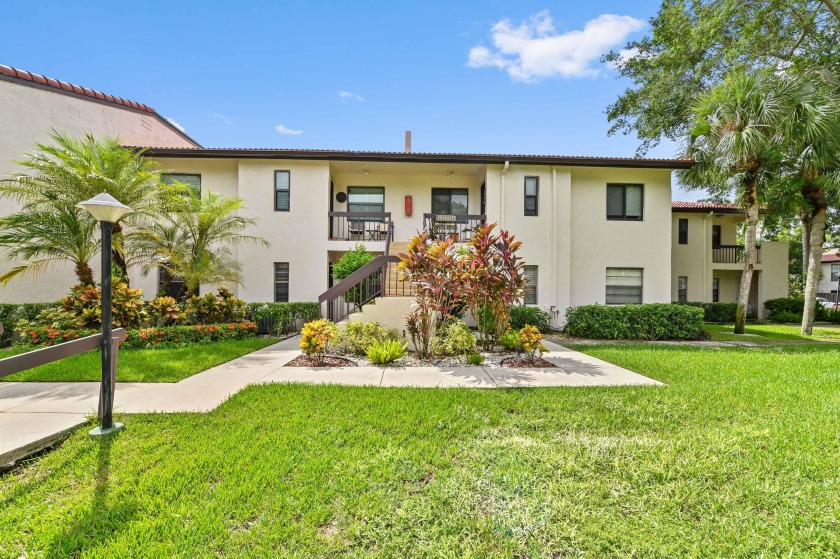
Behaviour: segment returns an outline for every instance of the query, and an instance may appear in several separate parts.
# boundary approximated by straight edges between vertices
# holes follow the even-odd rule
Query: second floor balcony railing
[[[744,245],[714,245],[712,249],[712,257],[713,263],[744,263],[745,259],[745,249]],[[756,252],[756,262],[761,263],[761,251],[760,247],[757,247]]]
[[[362,241],[388,241],[393,240],[393,225],[390,212],[337,212],[329,211],[330,227],[329,233],[331,240]]]
[[[429,232],[432,237],[441,238],[450,238],[460,242],[466,242],[471,238],[474,231],[486,222],[486,215],[480,214],[445,214],[423,213],[423,226],[424,230]]]

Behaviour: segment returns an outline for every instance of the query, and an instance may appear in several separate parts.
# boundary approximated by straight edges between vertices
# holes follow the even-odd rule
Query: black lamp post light
[[[122,423],[114,423],[112,419],[113,405],[113,389],[112,314],[112,233],[114,223],[132,209],[106,193],[102,193],[89,200],[76,205],[86,210],[100,223],[101,235],[101,310],[102,338],[101,393],[100,397],[101,407],[101,425],[89,431],[91,436],[103,436],[123,428]]]

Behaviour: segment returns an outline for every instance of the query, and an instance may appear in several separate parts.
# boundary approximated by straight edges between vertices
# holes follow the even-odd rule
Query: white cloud
[[[551,77],[574,78],[600,76],[601,70],[596,64],[602,55],[615,46],[625,43],[630,34],[647,28],[645,21],[628,16],[603,14],[587,22],[582,30],[572,30],[561,33],[557,32],[549,12],[546,10],[531,16],[528,21],[515,26],[507,19],[498,22],[491,27],[491,36],[494,48],[476,46],[470,50],[467,66],[474,68],[493,67],[506,71],[514,81],[534,82]]]
[[[173,119],[171,118],[166,118],[166,120],[176,128],[182,132],[185,132],[185,128]]]
[[[213,119],[220,122],[226,125],[228,125],[232,124],[232,123],[231,119],[224,114],[222,113],[214,113],[209,116]]]
[[[303,133],[303,130],[295,130],[288,128],[282,124],[278,124],[275,128],[278,133],[286,135],[299,135]]]
[[[360,102],[364,102],[364,98],[358,94],[343,90],[339,91],[339,98],[343,100],[351,100]]]

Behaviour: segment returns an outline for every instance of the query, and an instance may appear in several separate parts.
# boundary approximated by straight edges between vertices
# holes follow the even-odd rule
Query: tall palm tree
[[[163,202],[172,192],[172,188],[161,184],[161,173],[154,162],[145,158],[142,153],[122,146],[118,138],[96,138],[89,133],[77,138],[53,131],[50,144],[36,144],[33,152],[27,155],[26,160],[17,163],[23,167],[23,171],[0,183],[0,196],[6,196],[23,204],[25,211],[55,211],[55,203],[74,205],[105,191],[133,209],[114,225],[114,263],[127,278],[126,253],[132,250],[130,237],[123,235],[125,229],[150,219]]]
[[[746,221],[744,267],[740,284],[734,333],[744,333],[747,306],[756,262],[756,233],[760,203],[760,186],[777,176],[781,159],[780,138],[791,105],[793,80],[779,79],[769,74],[736,72],[702,98],[693,109],[693,120],[686,143],[685,156],[697,160],[693,168],[679,172],[681,183],[694,188],[709,188],[728,191],[734,188],[744,209]]]
[[[244,201],[238,198],[226,197],[209,191],[200,196],[190,192],[182,195],[181,202],[169,206],[170,211],[162,215],[159,223],[137,231],[139,243],[143,250],[139,253],[145,273],[160,266],[169,278],[180,276],[184,282],[179,298],[186,298],[195,294],[202,283],[217,284],[227,282],[241,283],[241,263],[234,257],[231,247],[241,243],[253,243],[270,246],[262,237],[243,234],[245,230],[256,223],[256,219],[242,217],[235,214],[244,206]]]
[[[788,121],[789,128],[784,132],[786,157],[789,174],[786,181],[798,195],[803,226],[803,251],[805,257],[806,282],[804,296],[805,301],[801,330],[803,335],[811,335],[816,312],[816,301],[826,229],[826,214],[830,200],[836,200],[840,189],[840,98],[835,91],[828,88],[815,76],[805,75],[795,80],[792,95],[791,115]]]

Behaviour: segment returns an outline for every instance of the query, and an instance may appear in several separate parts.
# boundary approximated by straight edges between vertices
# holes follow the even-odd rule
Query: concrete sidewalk
[[[300,368],[283,366],[300,354],[297,336],[194,375],[177,383],[116,383],[115,411],[127,413],[167,412],[202,412],[212,410],[247,385],[263,383],[303,383],[390,387],[429,387],[513,388],[524,387],[649,385],[660,385],[657,381],[570,349],[549,342],[545,344],[550,351],[544,358],[557,365],[558,369],[497,369],[486,367],[409,367]],[[51,444],[96,413],[100,383],[27,383],[0,383],[0,465],[15,461]]]

